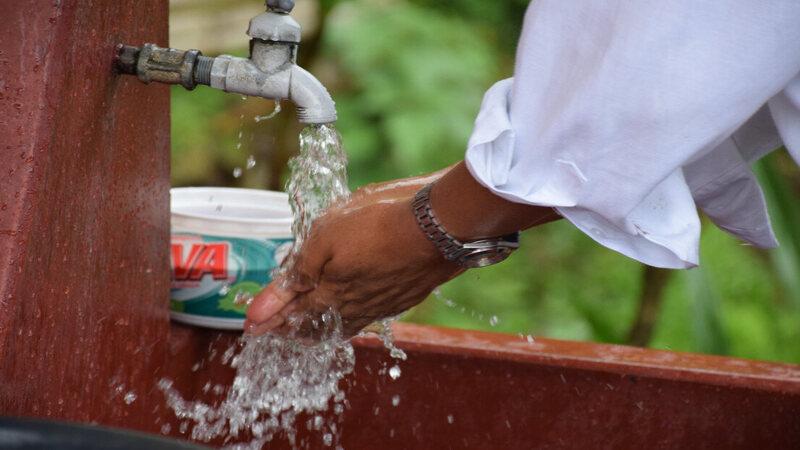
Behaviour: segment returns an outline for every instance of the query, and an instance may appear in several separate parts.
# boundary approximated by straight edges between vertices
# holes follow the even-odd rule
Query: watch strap
[[[468,261],[469,256],[476,253],[486,254],[494,251],[502,261],[508,254],[519,246],[519,233],[514,233],[495,238],[483,239],[467,242],[463,242],[448,233],[437,217],[431,206],[430,195],[433,184],[428,184],[417,193],[412,204],[413,211],[418,224],[423,232],[447,260],[468,267],[478,267],[486,264],[471,265]]]

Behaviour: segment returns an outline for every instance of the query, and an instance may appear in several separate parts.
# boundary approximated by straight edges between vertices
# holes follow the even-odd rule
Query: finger
[[[245,321],[244,330],[245,334],[253,336],[258,336],[262,335],[283,325],[283,317],[277,315],[272,317],[265,322],[258,324],[252,322],[248,320]]]
[[[298,322],[302,316],[294,313],[299,309],[302,309],[299,301],[295,300],[286,305],[274,318],[274,322],[270,320],[272,326],[267,330],[265,326],[265,332],[268,331],[273,334],[284,336],[292,336],[298,327],[299,326]]]
[[[274,332],[284,326],[288,319],[289,315],[293,313],[296,308],[297,302],[289,302],[289,303],[277,313],[263,323],[258,324],[247,321],[245,323],[245,332],[250,335],[257,336],[270,332]]]
[[[270,319],[296,297],[296,292],[281,287],[280,280],[275,280],[257,295],[249,307],[246,314],[247,318],[249,324],[261,325]]]
[[[327,337],[338,330],[335,322],[331,322],[331,318],[328,314],[332,307],[320,302],[319,296],[324,296],[325,288],[320,287],[308,293],[301,294],[283,309],[279,314],[286,318],[285,322],[273,331],[273,333],[291,337],[309,344]]]

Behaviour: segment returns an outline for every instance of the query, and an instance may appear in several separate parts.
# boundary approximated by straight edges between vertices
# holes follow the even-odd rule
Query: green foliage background
[[[300,62],[321,78],[335,97],[340,118],[338,125],[350,157],[351,187],[435,170],[461,159],[484,91],[496,81],[512,74],[515,47],[527,1],[434,0],[321,0],[318,5],[321,34],[304,38]],[[664,274],[667,283],[656,299],[659,313],[645,324],[651,332],[645,343],[653,347],[794,362],[800,361],[800,174],[785,152],[778,151],[756,167],[770,205],[774,225],[782,245],[778,250],[764,251],[745,246],[706,222],[701,247],[702,269]],[[581,340],[627,343],[641,304],[645,267],[596,244],[564,220],[524,233],[522,249],[501,265],[470,272],[442,287],[442,298],[432,298],[410,312],[405,321]],[[269,112],[274,105],[259,99],[246,100],[202,87],[191,93],[176,87],[173,93],[173,185],[224,185],[280,189],[285,178],[285,161],[297,148],[298,130],[290,105],[276,118],[257,125],[251,118]],[[255,155],[258,165],[238,179],[232,176],[233,167],[244,167],[247,155]],[[229,50],[243,55],[247,46],[244,34],[241,48]]]

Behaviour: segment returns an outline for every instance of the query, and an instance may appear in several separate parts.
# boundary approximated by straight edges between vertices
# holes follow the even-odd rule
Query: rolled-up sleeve
[[[496,194],[515,202],[554,207],[568,220],[603,245],[648,264],[661,267],[682,268],[697,266],[700,225],[693,193],[699,192],[683,170],[715,152],[727,152],[730,137],[800,72],[800,1],[753,2],[749,0],[716,2],[636,0],[632,1],[567,2],[559,0],[537,0],[528,9],[517,55],[514,78],[498,82],[486,94],[464,159],[474,177]],[[775,240],[770,235],[754,241],[766,245]],[[749,219],[760,226],[769,219]],[[694,170],[707,178],[709,171]],[[706,198],[719,198],[706,192]]]

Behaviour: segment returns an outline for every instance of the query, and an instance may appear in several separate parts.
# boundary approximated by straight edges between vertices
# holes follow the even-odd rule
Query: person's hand
[[[331,209],[315,221],[310,235],[284,277],[276,280],[255,297],[247,312],[246,332],[257,335],[270,331],[285,333],[289,331],[289,318],[294,315],[300,317],[301,334],[314,337],[313,320],[332,308],[341,315],[344,335],[352,336],[374,321],[399,314],[424,300],[436,287],[460,273],[463,269],[444,258],[418,227],[411,206],[414,194],[422,187],[440,176],[443,171],[426,177],[399,180],[365,187],[354,193],[348,201]]]
[[[504,235],[554,220],[560,217],[552,208],[514,203],[495,195],[476,181],[463,162],[434,174],[368,186],[358,191],[344,204],[334,207],[314,222],[311,233],[297,256],[292,260],[284,277],[273,282],[255,298],[248,310],[245,330],[251,334],[262,334],[269,331],[287,333],[294,330],[302,336],[318,337],[315,321],[331,308],[341,315],[344,334],[349,337],[376,320],[396,315],[423,301],[434,288],[461,273],[463,269],[455,263],[446,260],[418,227],[411,206],[415,193],[424,186],[435,181],[431,194],[431,205],[443,227],[454,237],[464,241]]]

